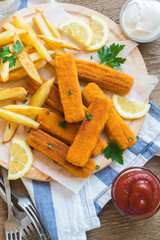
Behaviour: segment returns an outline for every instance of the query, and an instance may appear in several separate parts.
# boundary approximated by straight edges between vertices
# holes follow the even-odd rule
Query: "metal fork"
[[[14,200],[20,208],[21,209],[26,213],[32,223],[33,228],[38,232],[39,238],[37,239],[42,240],[50,240],[50,238],[45,228],[40,219],[36,209],[31,201],[28,197],[21,196],[21,195],[16,193],[15,191],[11,190],[11,193]],[[3,187],[4,185],[4,183],[1,177],[0,178],[0,183]],[[26,229],[26,231],[28,234],[29,235],[28,231]],[[29,228],[30,230],[30,227]]]
[[[4,168],[0,168],[2,169],[2,173],[4,181],[6,194],[8,207],[8,218],[6,222],[5,223],[5,228],[6,240],[10,239],[12,240],[14,238],[15,240],[20,239],[18,240],[22,240],[22,230],[20,221],[16,218],[14,217],[11,205],[10,185],[7,176],[7,172]]]
[[[30,219],[24,211],[21,211],[11,202],[12,209],[17,219],[21,221],[22,231],[22,239],[27,240],[27,239],[31,239],[32,240],[33,238],[39,240],[39,236],[32,223]],[[7,202],[6,195],[1,185],[0,188],[0,195],[7,204]]]
[[[40,236],[40,239],[45,240],[49,240],[51,239],[46,230],[37,212],[37,211],[29,197],[23,196],[21,195],[16,193],[16,192],[12,190],[12,194],[17,201],[17,203],[27,214],[29,216]]]

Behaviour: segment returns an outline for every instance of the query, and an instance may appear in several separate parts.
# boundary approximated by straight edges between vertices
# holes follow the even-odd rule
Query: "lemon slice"
[[[90,26],[93,32],[93,39],[90,45],[86,50],[91,51],[97,50],[98,49],[104,46],[108,40],[109,36],[109,28],[107,22],[102,19],[101,17],[94,15],[91,17],[91,21]]]
[[[129,119],[135,119],[143,117],[145,115],[146,115],[150,108],[150,104],[147,104],[143,103],[124,97],[117,95],[114,94],[113,97],[112,96],[114,106],[118,113],[123,117]]]
[[[86,48],[87,47],[91,44],[93,36],[92,30],[91,29],[89,25],[83,21],[78,19],[68,19],[70,20],[66,20],[60,24],[59,25],[58,27],[60,31],[68,37],[72,38],[74,40],[81,45]]]
[[[13,137],[10,149],[10,159],[9,166],[8,179],[13,180],[23,177],[26,173],[30,170],[33,163],[33,155],[31,150],[29,146],[23,141],[19,139]]]

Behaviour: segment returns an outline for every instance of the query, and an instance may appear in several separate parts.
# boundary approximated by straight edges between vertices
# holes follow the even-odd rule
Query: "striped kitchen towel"
[[[160,148],[160,109],[151,102],[150,101],[151,107],[146,117],[142,128],[137,138],[137,143],[132,147],[126,150],[124,154],[124,165],[119,165],[118,163],[114,162],[109,166],[99,172],[96,173],[91,176],[86,183],[77,194],[68,189],[56,182],[42,182],[29,180],[24,178],[22,179],[32,199],[36,206],[42,220],[51,237],[52,240],[56,239],[63,240],[82,240],[86,239],[86,231],[99,227],[100,223],[97,215],[111,198],[111,187],[113,180],[120,171],[131,166],[144,166],[146,162],[152,158]]]

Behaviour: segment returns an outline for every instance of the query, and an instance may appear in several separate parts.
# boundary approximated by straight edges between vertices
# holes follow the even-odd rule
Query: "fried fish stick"
[[[72,54],[63,54],[65,55],[57,56],[55,58],[55,68],[58,79],[58,84],[60,95],[61,101],[63,108],[66,122],[72,123],[79,122],[83,120],[85,116],[82,100],[80,87],[78,79],[76,64],[75,65],[74,59]]]
[[[96,96],[93,100],[87,111],[86,117],[83,121],[71,147],[70,147],[66,157],[67,161],[73,164],[74,165],[84,167],[87,163],[98,141],[100,135],[108,119],[110,114],[111,102],[106,97],[102,97]]]
[[[62,113],[63,113],[63,110],[59,94],[58,87],[56,85],[52,85],[50,92],[48,96],[48,98],[47,98],[45,103],[56,110]],[[41,85],[41,84],[35,81],[30,78],[27,78],[26,83],[25,81],[24,87],[27,91],[28,92],[33,95]],[[42,79],[42,81],[43,83],[47,81],[48,80]]]
[[[66,161],[66,155],[69,149],[67,145],[46,133],[41,130],[37,130],[39,131],[32,131],[26,141],[28,145],[29,145],[34,148],[34,149],[39,151],[47,156],[60,165],[64,167],[70,172],[77,177],[86,178],[88,178],[93,172],[95,168],[96,164],[94,160],[90,158],[86,166],[83,168],[75,166]]]
[[[110,140],[113,141],[117,142],[123,150],[135,144],[137,140],[136,137],[129,127],[123,120],[121,117],[116,111],[113,106],[112,106],[109,118],[105,126],[105,128],[109,137]],[[99,86],[94,83],[90,83],[82,90],[82,94],[83,100],[86,106],[89,106],[96,95],[101,96],[105,96],[105,95],[101,89],[100,90]]]
[[[123,120],[113,107],[112,107],[109,120],[107,122],[105,126],[105,128],[110,140],[113,141],[117,142],[123,150],[124,150],[129,147],[130,147],[136,143],[137,141],[137,139],[135,135],[131,130],[129,127]]]
[[[73,142],[76,135],[80,126],[80,124],[76,123],[70,124],[72,123],[67,123],[63,117],[53,112],[50,112],[48,116],[42,115],[38,117],[37,121],[41,124],[41,128],[45,131],[55,136],[61,140],[62,141],[69,145]]]
[[[84,81],[87,82],[93,82],[97,84],[101,87],[115,92],[119,94],[125,95],[129,93],[133,85],[134,81],[134,79],[130,76],[124,73],[109,67],[92,62],[76,59],[75,58],[75,62],[77,67],[78,75],[79,79]]]
[[[93,148],[92,157],[94,157],[98,156],[101,152],[102,151],[106,148],[107,145],[105,141],[99,138],[97,143],[94,149]]]
[[[68,145],[71,145],[73,142],[80,126],[80,124],[76,123],[69,123],[65,122],[65,119],[59,115],[53,112],[51,112],[46,116],[47,115],[42,115],[38,117],[37,121],[41,124],[41,128],[45,131],[52,135],[56,136],[59,139],[64,142]],[[100,139],[99,139],[97,144],[92,153],[93,158],[94,157],[98,155],[106,146],[106,142]]]

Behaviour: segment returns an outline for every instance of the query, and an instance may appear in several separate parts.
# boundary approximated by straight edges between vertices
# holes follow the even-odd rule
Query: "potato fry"
[[[7,143],[8,142],[12,139],[16,132],[18,125],[17,123],[9,122],[7,122],[6,127],[3,138],[3,143]]]
[[[37,13],[37,15],[36,13],[33,19],[33,21],[39,30],[41,34],[53,37],[58,39],[62,39],[60,32],[56,29],[54,25],[45,17],[41,11],[37,10],[36,9]],[[56,54],[56,55],[60,55],[65,54],[65,53],[64,49],[60,47],[56,47],[47,43],[48,47],[54,50],[55,50]]]
[[[11,72],[10,72],[8,81],[15,81],[20,79],[26,76],[27,76],[27,74],[25,70],[21,67],[21,68],[15,70]],[[37,61],[36,60],[35,65],[36,69],[38,70],[42,68],[46,65],[46,61],[45,61],[42,59],[41,59]],[[0,81],[1,83],[1,78]]]
[[[35,93],[32,97],[31,102],[30,100],[29,106],[33,106],[40,107],[44,104],[49,94],[51,87],[52,86],[54,82],[54,78],[49,79],[48,81],[41,85],[41,86]],[[35,120],[37,117],[37,115],[33,114],[35,115],[30,115],[30,118]],[[30,128],[26,128],[26,131],[29,132],[30,130]]]
[[[1,60],[1,68],[0,73],[1,81],[4,82],[8,81],[9,77],[9,61],[8,61],[4,63],[3,64]]]
[[[16,113],[24,115],[29,115],[33,114],[40,115],[45,115],[49,114],[49,110],[45,108],[38,107],[25,105],[8,105],[4,107],[1,108],[15,113]]]
[[[5,22],[2,27],[5,29],[3,30],[15,30],[16,29],[11,23],[7,22]]]
[[[30,54],[37,51],[36,50],[31,44],[26,46],[25,47],[26,51]]]
[[[44,35],[38,35],[39,38],[45,41],[54,47],[57,46],[55,47],[60,47],[69,49],[77,51],[81,51],[83,50],[77,47],[71,43],[64,40],[57,39],[53,37]]]
[[[19,124],[30,127],[36,129],[38,128],[40,124],[28,117],[15,113],[2,109],[0,109],[0,118],[4,119],[11,122]]]
[[[8,30],[1,33],[0,34],[0,45],[6,45],[12,42],[13,41],[14,33],[16,32],[19,36],[23,36],[27,34],[27,30],[23,29],[16,29],[16,31],[14,30]]]
[[[23,29],[27,30],[28,32],[27,36],[24,38],[27,42],[31,43],[39,53],[44,60],[48,62],[51,62],[52,60],[52,58],[48,52],[46,48],[38,38],[36,34],[30,25],[26,22],[24,18],[20,16],[15,16],[17,17],[13,17],[14,22],[15,26],[20,28]],[[22,40],[23,42],[23,39]]]
[[[32,52],[34,53],[29,54],[30,59],[34,62],[38,61],[38,60],[42,59],[41,55],[37,52]],[[22,65],[19,59],[17,59],[16,62],[15,66],[14,66],[8,70],[10,71],[10,72],[22,67]],[[48,51],[52,56],[55,52],[51,50]]]
[[[27,91],[22,87],[14,87],[16,88],[12,88],[0,89],[0,100],[10,99],[23,100],[24,100],[27,94]]]
[[[25,48],[21,50],[18,55],[18,58],[22,66],[30,77],[36,81],[40,83],[42,83],[42,81],[36,68],[28,53],[25,49]],[[18,39],[19,40],[22,46],[22,43],[20,39],[16,33],[15,32],[14,41],[14,45]]]
[[[62,37],[60,33],[56,27],[45,17],[41,11],[36,9],[37,13],[39,13],[43,19],[46,24],[48,28],[55,38],[60,39],[62,39]],[[45,35],[47,34],[45,33],[44,33]]]

